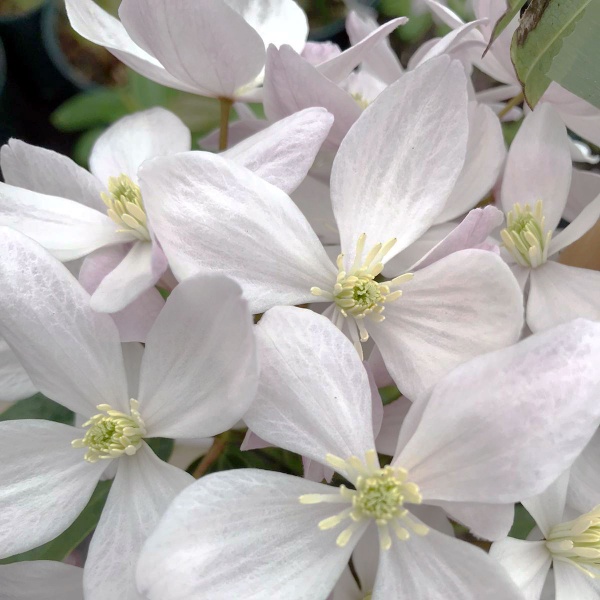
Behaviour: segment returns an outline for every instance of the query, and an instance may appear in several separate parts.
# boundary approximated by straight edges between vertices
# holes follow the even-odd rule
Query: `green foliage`
[[[174,446],[174,442],[172,439],[164,438],[148,438],[144,440],[150,447],[158,457],[164,461],[168,461],[173,451]]]
[[[0,421],[27,419],[41,419],[53,421],[66,424],[73,424],[74,420],[74,413],[68,409],[49,399],[42,394],[38,393],[31,397],[18,402],[0,414]]]
[[[379,388],[379,392],[382,399],[383,404],[385,405],[389,404],[394,401],[401,397],[401,394],[396,385],[391,385],[381,388]]]
[[[535,526],[535,521],[522,505],[518,504],[515,508],[515,517],[513,525],[509,533],[509,536],[514,538],[523,540],[527,538],[527,537]]]
[[[508,6],[507,10],[495,24],[486,52],[501,33],[503,32],[513,19],[520,11],[527,1],[528,0],[507,0]]]

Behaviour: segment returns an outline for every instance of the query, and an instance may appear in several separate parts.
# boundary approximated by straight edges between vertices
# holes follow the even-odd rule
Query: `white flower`
[[[143,440],[147,437],[195,438],[212,436],[228,429],[238,421],[254,397],[258,379],[252,323],[238,285],[220,276],[196,277],[180,285],[172,293],[149,334],[139,374],[139,386],[128,387],[120,342],[114,322],[108,315],[92,311],[88,295],[67,270],[36,243],[17,232],[3,227],[0,236],[1,332],[41,392],[79,414],[90,418],[85,430],[42,420],[14,420],[0,423],[0,556],[7,557],[45,543],[66,529],[83,509],[105,469],[116,460],[116,474],[106,505],[91,544],[85,571],[86,599],[138,599],[131,571],[137,551],[171,498],[193,480],[187,473],[160,461]]]
[[[586,205],[563,231],[555,231],[564,212],[569,194],[572,168],[566,129],[559,116],[549,104],[543,104],[525,119],[510,149],[501,188],[501,206],[507,216],[507,226],[501,233],[512,269],[523,288],[529,283],[526,319],[531,331],[538,331],[580,317],[600,320],[600,272],[563,265],[555,261],[559,252],[585,234],[600,218],[600,195]]]
[[[429,399],[414,404],[404,422],[391,464],[381,468],[374,447],[370,389],[367,375],[351,344],[323,316],[295,307],[277,307],[264,314],[256,329],[261,371],[257,399],[244,418],[250,428],[267,441],[332,467],[347,480],[343,486],[333,487],[282,474],[250,469],[218,473],[201,479],[176,498],[141,552],[137,578],[140,589],[151,600],[177,600],[202,594],[215,599],[236,598],[257,599],[275,595],[288,599],[327,598],[362,535],[369,527],[378,529],[381,551],[372,599],[415,597],[485,600],[515,598],[518,592],[505,581],[499,568],[480,550],[426,527],[413,512],[413,505],[442,501],[454,503],[507,504],[545,489],[572,462],[591,437],[600,419],[600,408],[595,395],[599,383],[600,325],[581,320],[532,337],[511,348],[485,355],[464,364],[440,381]],[[564,402],[566,389],[573,392],[569,402]]]
[[[83,569],[59,562],[39,560],[12,563],[7,565],[0,565],[0,583],[1,597],[6,600],[83,600]]]

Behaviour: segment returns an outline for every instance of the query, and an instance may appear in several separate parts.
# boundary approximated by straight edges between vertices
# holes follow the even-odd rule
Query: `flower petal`
[[[94,145],[89,159],[90,169],[99,180],[107,184],[110,177],[116,177],[122,174],[126,175],[134,182],[138,182],[138,170],[143,162],[156,156],[167,155],[191,150],[191,134],[186,125],[174,114],[160,107],[156,107],[121,118],[108,128],[98,139]]]
[[[141,370],[139,398],[144,419],[152,436],[197,438],[215,435],[231,428],[244,414],[255,396],[258,379],[258,371],[252,319],[238,285],[222,275],[198,275],[179,284],[171,294],[148,336]]]
[[[57,600],[83,600],[83,589],[82,585],[83,569],[70,565],[54,561],[39,560],[19,562],[6,565],[0,565],[0,581],[2,581],[2,595],[7,600]]]
[[[528,499],[522,501],[523,505],[534,519],[545,538],[547,538],[552,528],[562,522],[565,510],[567,490],[569,485],[570,474],[568,470],[540,494]],[[586,512],[594,507],[595,504],[586,509]]]
[[[105,506],[91,542],[85,567],[84,586],[86,600],[105,600],[109,598],[117,600],[142,600],[142,596],[137,592],[135,581],[135,565],[143,544],[154,529],[170,503],[180,492],[194,481],[191,475],[160,460],[147,445],[143,445],[134,456],[125,456],[118,460],[118,469]]]
[[[373,244],[397,238],[397,243],[388,255],[388,259],[408,246],[431,226],[445,204],[463,167],[467,142],[467,95],[464,71],[458,63],[453,63],[446,57],[440,57],[405,75],[396,83],[388,87],[366,110],[344,139],[333,163],[331,182],[332,203],[340,232],[343,251],[351,260],[358,237],[364,232]]]
[[[565,125],[557,112],[548,104],[540,104],[535,111],[526,117],[515,138],[508,154],[501,190],[501,201],[504,212],[509,213],[515,203],[528,204],[533,207],[538,200],[543,200],[546,230],[552,231],[556,228],[565,208],[571,181],[572,166],[568,136]]]
[[[500,540],[506,538],[513,524],[515,512],[513,504],[484,504],[461,502],[436,502],[436,505],[442,507],[454,521],[461,523],[469,528],[471,534],[479,538],[492,541]]]
[[[582,211],[591,202],[600,194],[600,174],[592,171],[584,171],[577,169],[573,169],[572,175],[571,186],[567,203],[563,216],[567,221],[572,222]]]
[[[2,291],[0,298],[0,331],[40,392],[82,415],[94,415],[96,405],[104,403],[125,408],[128,399],[125,376],[117,329],[109,316],[96,313],[90,308],[88,295],[64,266],[50,256],[41,246],[15,231],[5,228],[0,228],[0,284]]]
[[[192,152],[155,159],[141,170],[142,190],[150,219],[176,277],[181,280],[202,271],[210,271],[230,276],[240,283],[252,313],[258,313],[278,304],[298,304],[315,301],[310,289],[315,285],[327,289],[335,282],[336,271],[315,234],[297,207],[282,191],[264,181],[245,168],[210,153]]]
[[[413,280],[402,285],[403,297],[385,307],[386,320],[381,323],[368,323],[368,329],[380,350],[389,371],[403,393],[413,401],[427,394],[441,377],[460,364],[478,355],[515,343],[520,335],[523,321],[522,293],[510,270],[500,257],[490,252],[478,250],[464,250],[452,254],[416,273]]]
[[[600,272],[560,264],[554,261],[549,261],[542,266],[531,271],[530,290],[527,305],[527,323],[533,332],[541,331],[579,317],[600,320]]]
[[[599,464],[600,454],[600,434],[596,433],[571,468],[569,486],[567,500],[568,504],[583,514],[593,509],[596,505],[600,496],[600,477],[598,477],[597,465]]]
[[[75,519],[88,502],[102,473],[108,464],[103,461],[92,464],[83,459],[84,450],[71,448],[71,443],[82,432],[74,427],[43,420],[15,420],[0,423],[0,439],[2,445],[0,467],[0,557],[5,558],[37,547],[53,539],[67,528]]]
[[[12,402],[27,398],[35,394],[37,389],[22,366],[18,359],[4,340],[0,338],[0,402]]]
[[[267,312],[256,327],[258,351],[261,370],[257,398],[244,418],[250,429],[264,440],[312,459],[324,463],[328,452],[344,459],[353,456],[364,457],[366,451],[374,449],[371,391],[367,374],[353,345],[347,337],[325,317],[308,310],[294,307],[276,307]]]
[[[305,178],[333,124],[333,116],[322,108],[308,108],[279,121],[239,143],[221,154],[221,156],[247,168],[266,181],[289,194],[295,190]]]
[[[138,588],[151,600],[177,600],[204,596],[216,599],[243,598],[247,600],[261,600],[276,591],[278,596],[287,600],[302,600],[308,597],[326,598],[346,565],[361,532],[357,532],[343,549],[336,545],[337,529],[321,531],[318,526],[319,521],[336,513],[337,505],[327,504],[302,505],[298,499],[303,494],[331,493],[331,487],[283,474],[252,469],[242,469],[213,474],[202,478],[177,497],[142,550],[137,572]]]
[[[8,144],[1,147],[0,158],[4,181],[9,185],[52,196],[69,199],[105,213],[106,208],[100,197],[105,188],[98,179],[67,157],[47,149],[31,145],[16,139],[11,139]]]
[[[410,471],[411,477],[420,487],[424,499],[485,503],[508,503],[539,494],[569,468],[595,432],[600,418],[600,406],[597,401],[597,387],[600,381],[597,365],[600,354],[600,324],[581,319],[533,336],[512,347],[476,358],[458,367],[438,384],[427,402],[416,431],[394,461]]]
[[[554,561],[554,576],[556,587],[556,600],[597,600],[600,595],[600,581],[596,579],[591,578],[571,565],[558,561]]]

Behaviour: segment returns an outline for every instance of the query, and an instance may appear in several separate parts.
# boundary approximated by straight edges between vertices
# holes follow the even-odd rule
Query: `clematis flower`
[[[535,534],[526,540],[508,538],[492,545],[490,555],[500,562],[522,592],[525,600],[539,600],[552,568],[556,593],[549,597],[559,600],[592,600],[600,596],[600,505],[590,507],[589,513],[577,514],[565,507],[569,477],[568,470],[544,492],[522,503],[534,518],[543,537],[540,541]]]
[[[194,479],[189,474],[159,460],[144,441],[148,437],[193,438],[208,437],[228,429],[238,421],[253,400],[258,378],[252,322],[238,285],[218,275],[191,279],[174,290],[149,334],[135,391],[128,386],[118,333],[110,316],[91,310],[88,295],[70,273],[35,242],[13,230],[2,228],[0,238],[1,332],[41,393],[89,419],[84,429],[42,420],[19,420],[0,422],[0,558],[32,549],[56,537],[70,525],[85,506],[106,469],[116,468],[115,478],[89,550],[84,577],[85,597],[90,600],[112,598],[131,600],[139,598],[131,572],[140,546],[171,499]]]
[[[365,111],[344,140],[334,162],[331,185],[333,207],[341,235],[342,253],[333,265],[313,230],[290,198],[249,171],[218,156],[202,152],[184,153],[151,161],[140,174],[154,228],[176,277],[181,281],[197,273],[209,271],[227,274],[240,282],[253,313],[260,313],[274,306],[315,302],[328,303],[325,314],[348,334],[360,352],[361,343],[372,335],[392,375],[410,398],[417,399],[441,376],[459,363],[481,353],[515,342],[522,328],[522,298],[518,286],[501,259],[490,252],[467,250],[449,255],[414,274],[404,273],[381,283],[376,279],[389,259],[416,240],[437,219],[462,169],[467,141],[467,101],[463,68],[445,57],[431,60],[392,85]]]
[[[379,536],[380,556],[372,596],[374,600],[421,597],[466,600],[519,598],[519,592],[507,582],[497,564],[478,549],[426,526],[415,514],[413,506],[444,500],[458,505],[508,503],[540,492],[570,466],[593,434],[600,419],[600,409],[596,396],[600,378],[596,365],[600,354],[600,324],[581,320],[532,337],[511,348],[481,356],[457,368],[438,383],[428,399],[413,404],[401,430],[393,460],[382,467],[375,451],[368,377],[350,343],[324,316],[295,307],[277,307],[267,312],[255,328],[261,369],[257,398],[244,418],[250,428],[265,440],[334,468],[347,481],[338,488],[283,474],[250,469],[221,472],[203,478],[182,492],[172,503],[142,549],[137,571],[138,586],[150,600],[178,600],[203,594],[212,598],[260,598],[275,594],[285,599],[327,598],[364,533],[375,528]]]
[[[567,131],[559,116],[550,105],[543,104],[526,118],[510,149],[501,188],[501,205],[507,216],[507,227],[500,233],[512,268],[523,289],[529,281],[526,317],[527,323],[532,331],[538,331],[580,317],[600,320],[600,272],[563,265],[556,261],[559,252],[585,234],[596,222],[600,216],[600,195],[586,205],[563,231],[555,231],[564,212],[569,194],[572,170]]]
[[[6,600],[83,600],[83,587],[82,583],[83,569],[70,565],[54,561],[39,560],[18,562],[6,565],[0,565],[0,581],[1,597]]]

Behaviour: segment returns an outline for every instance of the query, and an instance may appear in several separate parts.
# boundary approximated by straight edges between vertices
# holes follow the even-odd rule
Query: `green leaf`
[[[489,43],[484,52],[484,56],[501,33],[502,33],[525,4],[528,0],[508,0],[508,7],[506,11],[496,23],[492,32]]]
[[[164,461],[168,461],[172,453],[174,446],[174,442],[172,439],[164,438],[148,438],[144,440],[150,447],[159,458]]]
[[[41,419],[53,421],[66,424],[73,424],[74,420],[74,413],[61,405],[49,399],[42,394],[38,393],[31,397],[20,401],[16,403],[1,414],[0,415],[0,421],[27,419]]]
[[[110,124],[119,118],[126,115],[128,111],[118,90],[102,88],[97,90],[81,93],[68,100],[55,110],[51,116],[51,123],[58,129],[62,131],[80,131],[99,126]]]
[[[89,502],[74,522],[61,534],[55,539],[29,551],[0,560],[0,564],[6,564],[23,561],[44,560],[62,561],[76,548],[81,544],[97,525],[111,485],[111,481],[100,481],[97,486]],[[45,518],[53,518],[49,515]]]
[[[165,106],[181,92],[163,86],[148,79],[131,70],[128,70],[128,83],[126,93],[126,103],[128,103],[131,112],[159,106]]]
[[[510,537],[523,540],[529,535],[536,524],[534,519],[522,505],[518,504],[515,508],[515,519],[512,527],[509,533]]]
[[[531,0],[530,4],[523,14],[518,28],[513,38],[511,48],[511,56],[517,75],[523,86],[525,98],[533,109],[551,82],[549,71],[554,60],[561,50],[564,40],[574,32],[576,25],[584,15],[586,9],[593,0]]]
[[[94,128],[87,131],[81,135],[74,146],[72,153],[72,158],[79,164],[87,168],[92,148],[94,144],[99,137],[106,129],[101,127],[99,128]]]
[[[571,92],[589,102],[600,109],[600,67],[597,59],[600,54],[600,2],[589,2],[581,16],[575,23],[572,33],[564,38],[561,50],[554,58],[547,75]]]
[[[386,405],[400,398],[401,394],[399,390],[396,385],[391,385],[385,387],[379,388],[379,391],[383,404]]]

